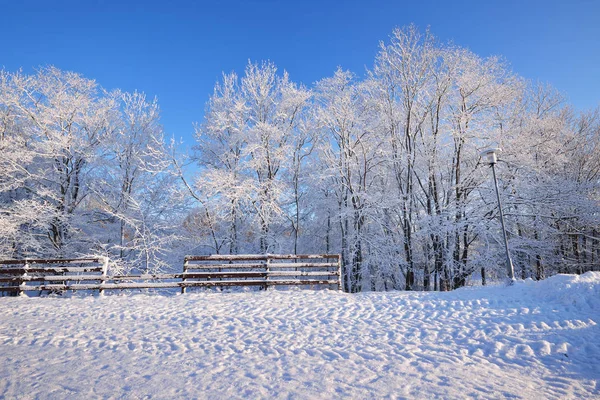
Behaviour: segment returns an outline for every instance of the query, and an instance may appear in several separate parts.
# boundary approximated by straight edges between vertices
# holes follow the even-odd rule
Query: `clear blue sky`
[[[509,61],[515,72],[528,79],[549,82],[565,94],[577,109],[587,109],[600,105],[600,0],[530,1],[525,0],[431,1],[352,1],[303,0],[291,1],[256,0],[240,1],[156,1],[80,0],[64,1],[0,0],[0,66],[12,72],[21,67],[27,73],[40,66],[50,65],[80,73],[108,89],[139,90],[158,97],[166,132],[191,143],[192,123],[202,120],[205,105],[221,72],[242,71],[248,61],[272,60],[281,70],[287,70],[293,80],[307,85],[332,74],[338,65],[359,75],[372,66],[380,40],[386,40],[394,28],[414,23],[423,30],[427,25],[438,38],[470,49],[481,56],[502,55]]]

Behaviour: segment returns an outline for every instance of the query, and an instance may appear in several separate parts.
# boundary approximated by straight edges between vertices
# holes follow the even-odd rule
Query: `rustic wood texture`
[[[75,285],[97,285],[103,283],[106,278],[108,260],[103,257],[96,258],[44,259],[0,260],[0,292],[17,292],[21,294],[28,291],[48,290],[52,291],[71,290],[63,288]]]
[[[152,282],[108,284],[103,285],[97,284],[52,284],[32,286],[27,287],[27,291],[42,291],[46,290],[51,291],[84,290],[98,290],[102,289],[107,290],[140,289],[173,288],[187,287],[236,286],[287,286],[328,285],[337,285],[337,280],[309,280],[305,281],[293,280],[272,280],[268,281],[262,280],[233,280],[229,281],[212,281],[190,282]],[[19,286],[2,287],[2,290],[9,291],[21,291],[24,289]]]
[[[37,267],[31,268],[25,268],[21,267],[17,268],[12,268],[0,267],[0,274],[9,274],[40,273],[46,275],[52,274],[71,273],[102,272],[102,267],[101,266],[97,267],[65,267],[41,268]]]
[[[293,255],[271,254],[262,255],[250,254],[244,255],[215,255],[193,256],[189,255],[185,257],[185,261],[201,261],[220,260],[224,261],[235,260],[263,260],[265,261],[269,259],[274,260],[301,259],[338,259],[340,255],[334,254],[325,254],[303,255]]]
[[[230,286],[261,285],[265,287],[279,285],[295,285],[336,286],[338,290],[341,289],[341,271],[340,256],[335,254],[318,254],[296,255],[267,254],[263,255],[251,254],[247,255],[226,255],[186,256],[184,264],[185,283],[209,284],[211,286]],[[181,292],[186,292],[184,287]],[[238,280],[243,277],[247,279]],[[275,278],[286,278],[284,280]],[[189,271],[198,271],[193,273]]]
[[[246,269],[261,268],[266,269],[266,263],[259,264],[255,263],[241,264],[189,264],[185,270],[193,270],[212,269],[219,268],[240,269]]]
[[[75,258],[71,259],[38,259],[6,260],[0,260],[0,265],[14,265],[37,264],[52,264],[75,263],[100,263],[103,261],[99,258]]]
[[[0,291],[21,293],[33,291],[48,291],[55,292],[83,290],[97,290],[101,293],[106,290],[180,288],[182,293],[186,293],[186,288],[194,287],[269,286],[301,286],[328,287],[335,286],[341,290],[341,268],[339,255],[268,255],[232,255],[186,256],[182,273],[164,274],[108,275],[107,270],[108,260],[103,258],[8,260],[0,261]]]

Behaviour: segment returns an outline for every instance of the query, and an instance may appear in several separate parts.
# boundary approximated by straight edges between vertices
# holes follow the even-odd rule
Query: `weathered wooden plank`
[[[6,283],[11,282],[18,282],[23,280],[22,275],[18,275],[20,276],[4,277],[0,276],[0,282]]]
[[[21,291],[25,292],[36,291],[57,291],[80,290],[114,290],[137,289],[179,288],[182,287],[199,287],[204,286],[208,287],[217,286],[240,286],[265,285],[264,281],[199,281],[177,282],[127,282],[99,284],[63,284],[29,285],[11,286],[1,287],[0,290],[9,291]]]
[[[232,280],[226,281],[198,281],[176,282],[140,282],[126,283],[88,284],[52,284],[32,286],[25,285],[0,287],[1,291],[21,291],[25,292],[34,291],[55,291],[78,290],[113,290],[136,289],[174,288],[187,287],[204,287],[227,286],[278,286],[282,285],[286,286],[303,285],[337,285],[338,280],[248,280],[240,281]]]
[[[233,280],[211,281],[186,281],[184,286],[191,287],[204,287],[227,286],[265,286],[266,280],[262,279],[258,280]]]
[[[267,281],[267,286],[288,285],[294,286],[297,285],[337,285],[338,281],[337,280],[301,280],[303,281],[295,280],[273,280]]]
[[[176,288],[185,287],[199,287],[204,286],[208,287],[217,286],[242,286],[265,285],[265,280],[246,280],[244,281],[208,281],[166,282],[127,282],[99,284],[52,284],[32,286],[25,285],[8,287],[3,288],[0,290],[16,291],[14,290],[25,291],[45,291],[52,290],[56,291],[77,290],[113,290],[136,289]]]
[[[270,254],[265,254],[261,255],[253,254],[225,255],[217,255],[209,255],[197,256],[189,255],[184,258],[185,261],[205,261],[216,260],[220,261],[239,260],[265,260],[270,259],[275,260],[298,259],[336,259],[340,256],[336,254],[314,254],[292,255]]]
[[[311,272],[305,271],[269,271],[268,275],[272,277],[279,276],[337,276],[339,272],[335,271],[323,271],[319,272],[309,271]]]
[[[26,259],[14,260],[16,259],[8,260],[0,260],[0,265],[9,265],[42,264],[79,263],[100,263],[103,261],[98,258],[73,258],[71,259]]]
[[[92,281],[94,280],[99,281],[103,279],[103,275],[72,275],[60,276],[54,275],[50,276],[44,275],[45,276],[26,275],[28,276],[18,275],[20,276],[8,277],[0,277],[0,282],[14,282],[19,281],[32,282],[39,281],[37,282],[49,281]]]
[[[186,266],[186,270],[194,270],[211,269],[215,269],[220,268],[225,269],[229,268],[233,269],[264,268],[266,268],[266,263],[250,263],[246,264],[189,264]]]
[[[266,269],[267,265],[266,263],[264,264],[204,264],[188,265],[186,269],[189,270],[207,270],[224,269],[222,270],[231,269]],[[296,263],[298,264],[290,263],[273,263],[269,264],[269,268],[279,268],[283,269],[300,268],[321,268],[338,269],[337,263]]]
[[[337,285],[338,280],[304,280],[300,281],[294,280],[246,280],[244,281],[198,281],[186,282],[185,285],[189,287],[196,286],[194,287],[213,286],[274,286],[283,285],[287,286],[292,285]]]
[[[184,261],[209,261],[213,260],[220,261],[226,261],[247,260],[251,261],[262,260],[266,261],[268,257],[265,255],[259,255],[253,254],[255,255],[215,255],[193,256],[185,256]]]
[[[275,260],[299,259],[336,259],[340,256],[336,254],[311,254],[293,255],[273,254],[269,254],[268,257]]]
[[[240,272],[236,271],[234,272],[211,272],[191,273],[187,273],[183,276],[187,279],[194,278],[220,279],[223,278],[242,277],[248,278],[255,277],[265,277],[268,275],[266,271],[258,272]]]
[[[184,284],[189,287],[195,286],[199,287],[206,286],[264,286],[291,285],[337,285],[337,279],[335,280],[304,280],[300,281],[294,280],[255,280],[233,281],[188,281]]]
[[[185,275],[181,273],[176,273],[174,274],[150,274],[128,275],[107,275],[105,279],[107,281],[130,280],[150,280],[173,279],[181,279]]]
[[[39,267],[27,268],[20,267],[16,268],[8,267],[0,267],[0,274],[4,275],[9,274],[39,273],[75,273],[98,272],[102,272],[102,266],[92,267],[68,267],[51,267],[43,268]]]
[[[238,277],[266,277],[267,275],[272,276],[337,276],[337,271],[322,271],[318,272],[298,271],[271,271],[267,273],[267,271],[222,271],[218,272],[189,272],[181,274],[164,274],[142,275],[107,276],[105,281],[128,280],[148,280],[171,279],[179,279],[183,278],[187,279],[200,278],[210,278],[212,279]],[[56,277],[56,280],[66,280],[65,277]],[[99,275],[96,279],[100,279]]]
[[[334,268],[338,268],[337,263],[272,263],[271,262],[270,267],[275,268],[323,268],[327,267]]]
[[[56,291],[79,290],[100,290],[129,289],[160,288],[179,288],[182,282],[140,282],[138,283],[134,282],[132,283],[122,283],[92,284],[52,284],[32,286],[24,285],[17,287],[19,290],[27,292],[30,291],[42,291],[47,290]]]

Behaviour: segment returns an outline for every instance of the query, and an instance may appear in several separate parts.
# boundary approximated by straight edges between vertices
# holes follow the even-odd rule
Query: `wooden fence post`
[[[98,260],[102,262],[102,275],[100,281],[101,288],[99,289],[99,293],[100,295],[104,295],[104,290],[102,287],[105,283],[107,278],[107,274],[108,268],[109,258],[105,256],[102,256],[98,258],[100,259]]]
[[[186,293],[186,288],[185,283],[186,281],[185,274],[187,273],[188,265],[188,261],[186,256],[184,259],[183,270],[182,283],[184,283],[184,285],[181,286],[181,293],[184,294]]]
[[[269,280],[270,270],[270,266],[271,258],[270,254],[267,254],[266,257],[266,273],[265,280],[266,282]],[[265,283],[265,290],[269,289],[268,288],[268,283]]]
[[[338,262],[338,290],[343,290],[342,277],[342,272],[341,255],[338,254],[337,256]]]
[[[19,283],[19,287],[18,294],[20,296],[24,295],[24,290],[23,290],[26,283],[26,279],[28,276],[27,272],[29,268],[29,263],[27,259],[25,259],[24,270],[24,271],[22,275],[22,279]]]

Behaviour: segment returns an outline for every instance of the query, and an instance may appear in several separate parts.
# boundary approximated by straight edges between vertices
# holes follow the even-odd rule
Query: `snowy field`
[[[359,399],[382,398],[600,398],[600,272],[580,276],[560,275],[541,282],[519,282],[510,287],[467,288],[448,293],[371,293],[354,295],[332,292],[303,291],[239,293],[205,293],[170,296],[146,295],[58,298],[0,298],[0,398],[215,398],[298,398],[302,399],[353,398]]]

